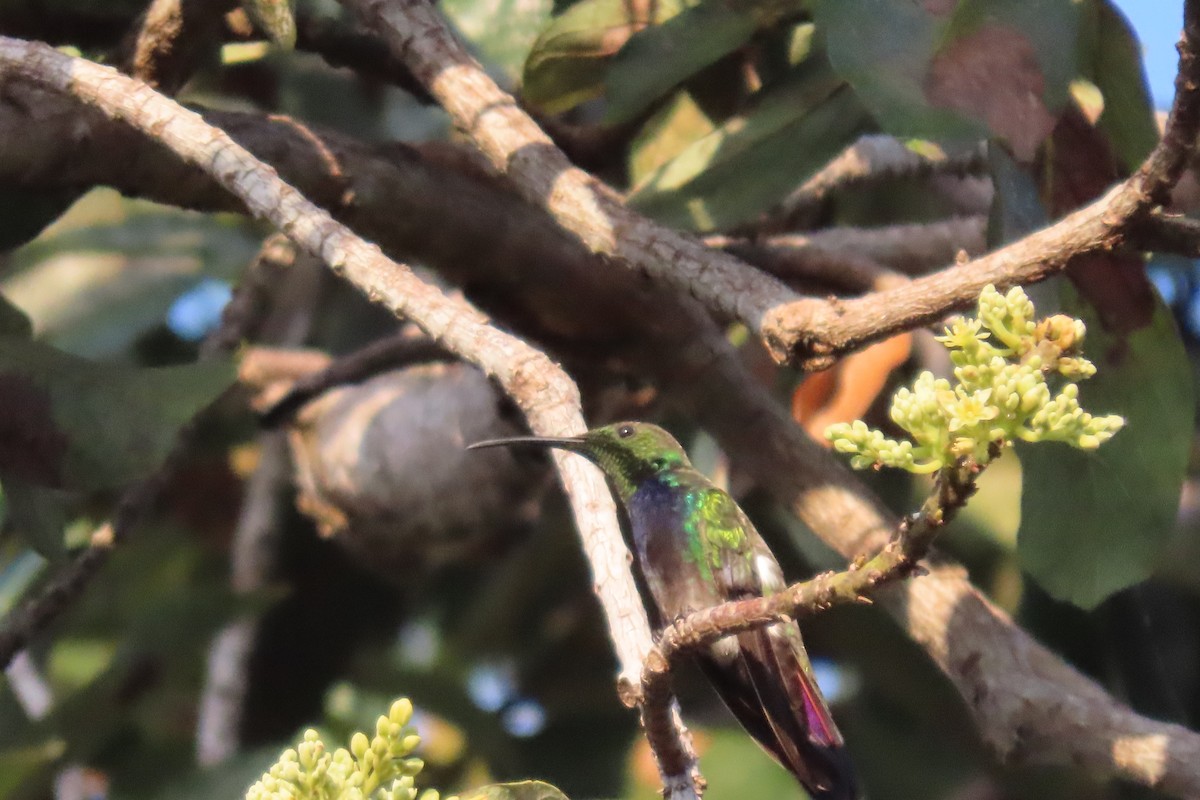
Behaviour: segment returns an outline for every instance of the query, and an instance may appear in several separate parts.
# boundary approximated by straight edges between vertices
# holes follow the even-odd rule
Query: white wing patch
[[[765,595],[780,591],[787,587],[780,566],[770,554],[759,552],[754,557],[754,563],[755,571],[758,577],[762,592]]]

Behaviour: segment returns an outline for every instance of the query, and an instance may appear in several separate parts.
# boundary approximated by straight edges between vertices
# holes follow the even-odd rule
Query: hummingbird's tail
[[[701,666],[732,713],[764,749],[793,774],[814,800],[856,800],[859,796],[853,769],[841,735],[814,681],[795,623],[780,623],[737,635],[738,655],[735,664],[721,663],[710,657],[700,657]]]

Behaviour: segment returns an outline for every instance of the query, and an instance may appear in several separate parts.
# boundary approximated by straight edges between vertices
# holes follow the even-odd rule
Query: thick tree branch
[[[432,99],[399,59],[395,58],[379,38],[352,28],[337,20],[313,16],[308,13],[296,13],[297,45],[298,49],[315,53],[333,67],[353,70],[357,75],[387,81],[410,93],[420,102],[433,103]]]
[[[530,345],[487,324],[485,317],[466,301],[444,294],[358,237],[277,177],[276,173],[203,119],[150,89],[107,68],[70,57],[42,45],[0,38],[0,62],[6,70],[75,96],[109,116],[135,126],[213,176],[257,216],[276,225],[301,247],[316,255],[375,302],[420,326],[428,335],[494,377],[521,408],[535,434],[570,435],[585,431],[577,388],[566,373]],[[555,458],[568,493],[625,678],[636,681],[645,654],[651,645],[649,626],[629,568],[631,557],[621,537],[615,507],[599,469],[563,453]],[[692,784],[693,774],[664,776],[679,785]],[[689,758],[683,766],[692,774],[694,761]],[[685,754],[691,750],[685,742],[678,745]]]

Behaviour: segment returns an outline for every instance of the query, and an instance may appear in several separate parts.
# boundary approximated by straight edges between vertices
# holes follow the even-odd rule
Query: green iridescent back
[[[743,582],[749,578],[740,567],[752,555],[747,524],[739,508],[729,495],[716,487],[691,487],[683,496],[683,528],[688,538],[688,550],[704,581],[714,581],[717,571],[736,572],[725,577],[728,582]]]

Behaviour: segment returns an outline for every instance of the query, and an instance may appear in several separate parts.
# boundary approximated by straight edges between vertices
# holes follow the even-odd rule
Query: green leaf
[[[61,738],[46,738],[43,743],[0,751],[0,796],[11,797],[24,783],[49,767],[65,753],[66,746]]]
[[[524,61],[538,35],[550,16],[552,5],[551,0],[443,0],[439,7],[454,23],[456,27],[490,65],[498,66],[509,81],[519,76]]]
[[[69,515],[70,504],[74,498],[72,493],[5,478],[3,485],[5,511],[2,529],[11,533],[30,546],[40,555],[51,561],[60,561],[67,553],[65,533]]]
[[[766,210],[832,158],[865,129],[867,121],[854,95],[829,71],[809,69],[764,91],[759,101],[743,114],[729,119],[710,134],[699,139],[645,178],[629,196],[630,206],[668,225],[702,231],[724,228],[745,221]]]
[[[851,84],[886,131],[904,138],[923,138],[949,145],[994,135],[1006,138],[1019,159],[1028,160],[1054,125],[1056,114],[1069,97],[1069,82],[1077,75],[1074,42],[1079,23],[1078,4],[1072,0],[961,0],[956,4],[913,3],[908,0],[820,0],[816,7],[818,30],[823,30],[831,62],[840,75]]]
[[[1064,280],[1065,312],[1083,318],[1088,326],[1085,354],[1097,364],[1097,375],[1080,385],[1080,402],[1089,412],[1124,415],[1127,426],[1095,452],[1084,452],[1063,446],[1045,445],[1019,448],[1024,475],[1018,548],[1024,567],[1050,594],[1089,609],[1113,592],[1148,578],[1173,529],[1194,426],[1194,400],[1189,361],[1168,309],[1158,300],[1151,325],[1119,337],[1105,332],[1091,308],[1085,305]]]
[[[688,146],[716,130],[713,122],[693,98],[690,92],[680,91],[661,109],[649,119],[631,144],[629,162],[629,179],[636,186],[645,182],[649,175],[678,155]]]
[[[0,476],[46,487],[87,491],[124,485],[154,470],[172,447],[178,428],[219,395],[236,377],[230,362],[207,363],[152,369],[94,363],[41,343],[0,336],[0,401],[7,413],[0,420]]]
[[[552,785],[538,781],[524,781],[520,782],[493,785],[474,790],[463,795],[461,800],[567,800],[566,796]]]
[[[1120,414],[1127,425],[1097,451],[1081,451],[1058,443],[1016,444],[1023,475],[1018,551],[1022,565],[1051,595],[1091,608],[1113,592],[1148,577],[1173,527],[1193,429],[1193,389],[1190,364],[1170,315],[1156,295],[1145,313],[1147,323],[1126,334],[1108,333],[1093,308],[1082,300],[1066,278],[1057,278],[1030,289],[1040,315],[1049,315],[1060,303],[1062,312],[1081,318],[1088,325],[1083,354],[1097,365],[1096,376],[1079,384],[1081,407],[1093,414]],[[1035,179],[999,149],[993,148],[989,159],[997,194],[989,224],[989,243],[998,244],[1014,240],[1047,222]],[[1112,317],[1130,326],[1138,315],[1121,306],[1110,311]],[[1096,263],[1091,274],[1116,277],[1116,266]],[[1119,296],[1124,291],[1115,284],[1102,287]]]
[[[0,569],[0,614],[7,614],[41,575],[47,564],[47,560],[32,550],[23,550]]]
[[[1159,134],[1145,75],[1141,49],[1135,34],[1124,16],[1107,0],[1095,0],[1087,5],[1087,24],[1081,37],[1082,73],[1096,84],[1102,94],[1105,107],[1096,124],[1105,134],[1123,165],[1130,171],[1135,170],[1158,142]]]
[[[633,35],[612,61],[605,79],[607,100],[606,121],[612,123],[624,122],[634,118],[677,85],[743,44],[753,35],[759,24],[751,8],[739,8],[720,0],[709,0],[680,13],[659,25],[647,28]]]
[[[948,32],[950,39],[937,49],[942,56],[953,43],[976,35],[982,31],[1008,29],[1021,35],[1018,44],[1031,46],[1042,79],[1042,94],[1047,107],[1053,110],[1061,109],[1070,98],[1070,83],[1078,74],[1078,54],[1075,47],[1081,23],[1081,4],[1076,0],[959,0]],[[974,41],[991,45],[995,40],[985,37]],[[968,61],[970,66],[979,66],[988,62]]]
[[[0,294],[0,336],[9,336],[23,338],[29,338],[32,334],[32,323],[27,315],[5,297]]]
[[[41,339],[76,354],[95,357],[123,352],[145,331],[162,323],[173,301],[204,278],[234,279],[254,256],[262,238],[244,219],[231,214],[201,215],[139,201],[126,200],[108,189],[91,192],[42,237],[13,253],[6,265],[0,291],[31,318]]]
[[[535,42],[525,63],[522,91],[523,99],[545,113],[559,113],[603,94],[609,61],[635,32],[650,24],[664,22],[685,8],[681,0],[663,0],[651,4],[629,3],[624,0],[581,0],[551,22]]]

